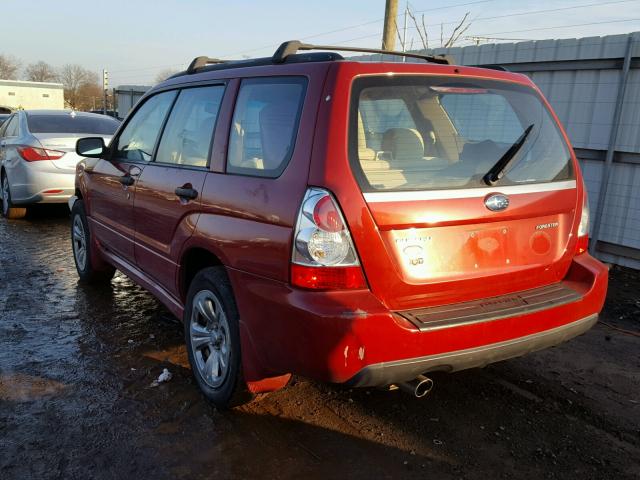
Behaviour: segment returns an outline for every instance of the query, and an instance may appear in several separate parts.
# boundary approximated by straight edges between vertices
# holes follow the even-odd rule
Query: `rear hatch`
[[[353,87],[350,127],[350,162],[376,226],[385,252],[358,248],[368,280],[374,292],[391,308],[402,309],[488,297],[558,282],[565,274],[570,256],[567,250],[575,220],[577,191],[570,150],[557,124],[537,92],[530,87],[510,82],[483,79],[428,76],[376,76],[357,79]]]
[[[111,137],[119,125],[117,121],[110,117],[102,115],[60,111],[61,112],[33,113],[28,113],[27,120],[30,133],[35,137],[43,148],[59,152],[64,152],[63,156],[56,160],[52,160],[52,164],[57,168],[70,172],[75,171],[76,164],[83,158],[75,154],[75,146],[78,138],[93,136],[99,136],[103,138],[106,144],[110,141]]]

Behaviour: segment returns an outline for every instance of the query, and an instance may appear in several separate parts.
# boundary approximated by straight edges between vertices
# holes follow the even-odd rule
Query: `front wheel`
[[[230,283],[223,267],[210,267],[202,270],[195,277],[189,289],[184,314],[184,325],[185,339],[190,363],[196,382],[207,399],[220,408],[234,407],[250,401],[252,397],[248,391],[242,375],[239,326],[239,317]]]
[[[71,236],[73,255],[77,271],[81,281],[88,284],[109,283],[115,272],[115,268],[109,265],[99,267],[94,264],[91,237],[82,200],[77,200],[74,204],[71,213]]]
[[[8,178],[6,174],[3,174],[1,182],[2,204],[2,214],[5,218],[10,219],[18,219],[23,218],[26,214],[28,210],[24,207],[13,207],[11,199],[10,186]]]

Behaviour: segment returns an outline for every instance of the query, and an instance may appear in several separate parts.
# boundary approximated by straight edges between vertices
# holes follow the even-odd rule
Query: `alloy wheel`
[[[73,220],[72,239],[74,256],[79,269],[80,270],[84,270],[86,266],[87,254],[87,245],[84,225],[80,216],[81,215],[75,215]]]
[[[220,301],[214,293],[208,290],[202,290],[195,295],[193,299],[189,330],[190,341],[195,365],[201,377],[207,385],[213,388],[218,388],[225,380],[228,374],[230,366],[230,351],[231,345],[228,320]]]
[[[4,215],[7,216],[9,209],[9,201],[10,195],[8,178],[5,175],[2,180],[2,209]]]

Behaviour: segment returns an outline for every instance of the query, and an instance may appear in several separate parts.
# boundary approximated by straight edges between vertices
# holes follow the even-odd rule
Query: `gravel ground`
[[[489,478],[640,479],[640,279],[640,272],[617,268],[611,271],[610,293],[601,320],[590,332],[559,347],[485,368],[448,375],[434,375],[435,388],[427,398],[418,400],[398,391],[352,390],[297,378],[286,388],[232,411],[218,412],[200,397],[187,366],[181,327],[155,299],[119,273],[109,288],[93,289],[78,285],[70,249],[68,216],[64,209],[39,209],[24,221],[0,221],[0,475],[1,479],[246,478],[435,478],[484,479]],[[169,382],[151,386],[165,367],[174,374]]]

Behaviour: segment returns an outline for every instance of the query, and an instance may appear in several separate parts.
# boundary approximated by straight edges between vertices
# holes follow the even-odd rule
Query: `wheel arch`
[[[199,246],[192,246],[182,253],[178,275],[178,284],[180,297],[182,302],[186,302],[187,294],[192,281],[198,272],[205,268],[219,266],[225,266],[219,257],[210,250]]]

